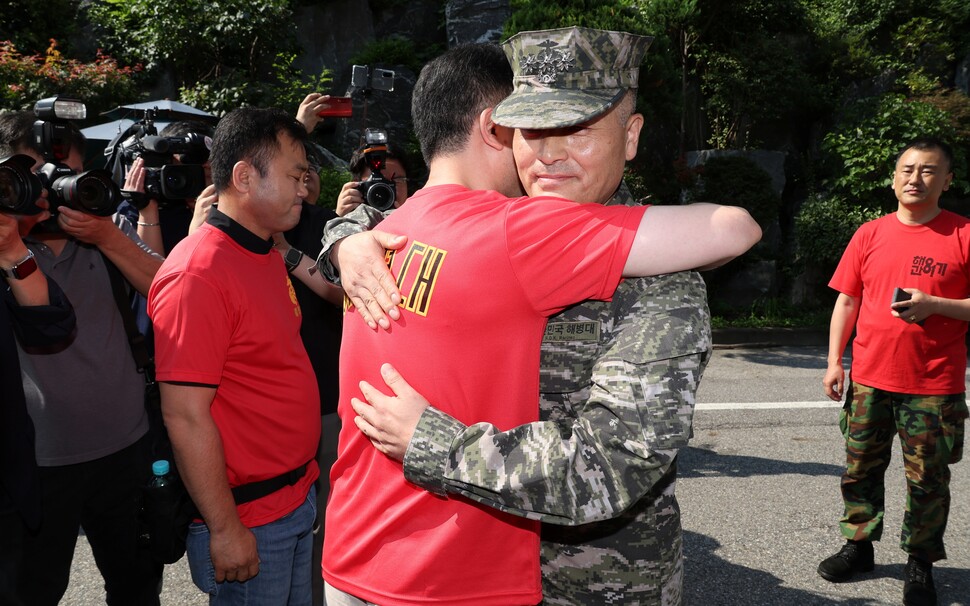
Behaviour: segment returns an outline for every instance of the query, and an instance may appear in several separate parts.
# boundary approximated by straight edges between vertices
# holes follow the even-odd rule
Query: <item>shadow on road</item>
[[[782,586],[782,580],[770,573],[731,563],[714,554],[721,543],[706,535],[685,531],[684,536],[685,564],[684,601],[687,606],[752,606],[805,605],[875,606],[883,603],[878,600],[863,598],[836,599],[806,590]]]
[[[825,348],[815,347],[773,347],[775,348],[726,350],[720,353],[721,358],[762,365],[804,369],[816,369],[824,373],[826,366]]]
[[[712,450],[690,447],[681,452],[678,457],[677,475],[684,478],[724,476],[729,477],[744,477],[791,474],[814,476],[840,476],[845,468],[841,466],[812,462],[795,462],[741,455],[724,455]]]

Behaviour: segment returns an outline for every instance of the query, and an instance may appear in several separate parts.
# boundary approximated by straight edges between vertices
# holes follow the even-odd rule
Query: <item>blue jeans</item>
[[[294,511],[271,523],[250,529],[255,535],[260,563],[258,575],[244,582],[230,582],[216,583],[214,569],[209,553],[210,534],[207,526],[201,522],[191,523],[187,540],[187,554],[192,578],[196,586],[209,595],[209,605],[311,606],[311,570],[312,530],[316,516],[316,503],[315,490],[312,485],[304,503]]]

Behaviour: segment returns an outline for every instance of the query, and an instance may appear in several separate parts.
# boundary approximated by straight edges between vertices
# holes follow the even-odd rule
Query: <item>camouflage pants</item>
[[[900,546],[906,552],[933,562],[946,557],[943,541],[950,503],[949,483],[950,477],[949,465],[961,460],[964,440],[964,420],[968,417],[965,395],[925,396],[894,393],[851,382],[840,418],[840,425],[846,441],[847,468],[840,483],[846,512],[840,522],[842,534],[851,540],[877,540],[881,538],[884,513],[884,476],[890,462],[893,439],[898,433],[902,449],[907,486],[907,496]]]

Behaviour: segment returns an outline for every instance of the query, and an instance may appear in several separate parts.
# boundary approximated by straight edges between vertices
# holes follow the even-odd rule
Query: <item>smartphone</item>
[[[331,97],[327,103],[331,106],[317,113],[319,117],[352,117],[352,101],[351,97]]]
[[[911,294],[903,290],[902,288],[896,287],[893,293],[892,303],[911,300],[912,296]],[[903,307],[901,308],[895,308],[897,312],[901,314],[905,312],[909,307]]]
[[[892,302],[894,303],[911,300],[912,294],[905,291],[898,287],[894,289]],[[895,308],[896,312],[903,316],[908,312],[909,306],[905,307]],[[924,325],[925,319],[916,323],[917,325],[922,326]]]

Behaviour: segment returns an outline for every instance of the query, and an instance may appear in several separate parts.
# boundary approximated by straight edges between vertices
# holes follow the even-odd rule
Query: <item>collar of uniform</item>
[[[625,206],[639,206],[640,204],[633,196],[626,185],[622,180],[617,190],[612,197],[606,204],[606,206],[622,205]]]
[[[256,254],[268,254],[272,248],[272,239],[263,239],[247,229],[227,215],[223,213],[213,206],[206,221],[209,224],[225,233],[238,244],[247,250]]]

